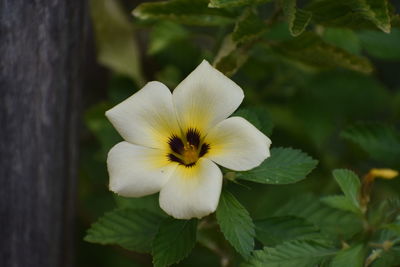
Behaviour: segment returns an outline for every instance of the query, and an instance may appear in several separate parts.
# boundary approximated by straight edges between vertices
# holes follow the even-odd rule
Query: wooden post
[[[87,24],[87,3],[83,0],[0,0],[0,266],[9,267],[44,267],[73,266],[74,220],[75,190],[78,140],[77,135],[79,107],[82,76],[82,63]]]

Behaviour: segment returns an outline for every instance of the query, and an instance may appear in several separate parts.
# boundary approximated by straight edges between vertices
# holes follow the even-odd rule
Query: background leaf
[[[266,24],[258,15],[252,8],[247,8],[243,13],[237,21],[234,29],[232,34],[232,38],[234,42],[241,43],[248,42],[256,39],[266,32],[267,28]]]
[[[192,25],[211,26],[218,26],[233,23],[233,19],[230,13],[224,10],[208,8],[208,0],[173,0],[169,1],[164,1],[148,3],[143,3],[141,4],[133,10],[133,14],[137,17],[144,20],[153,19],[165,19],[174,21],[180,23]]]
[[[227,191],[223,191],[221,195],[218,207],[216,214],[217,221],[225,237],[231,244],[244,258],[248,258],[250,254],[254,247],[254,238],[255,234],[254,225],[250,216],[248,212],[232,194]]]
[[[273,148],[271,151],[271,157],[267,158],[260,166],[246,172],[239,173],[238,179],[248,180],[254,182],[270,184],[287,184],[297,182],[305,178],[317,165],[317,161],[313,159],[303,152],[302,151],[290,148]]]
[[[209,7],[214,8],[222,8],[235,7],[239,6],[250,5],[261,4],[266,2],[270,2],[272,0],[210,0],[210,2]]]
[[[317,226],[324,235],[328,235],[333,240],[338,237],[345,238],[349,238],[362,229],[362,225],[359,217],[352,213],[346,212],[332,208],[323,204],[319,199],[312,195],[302,195],[291,198],[289,202],[277,209],[273,216],[286,216],[290,215],[302,218]],[[344,229],[341,225],[347,225]]]
[[[306,267],[315,266],[323,260],[332,256],[336,253],[336,250],[316,242],[303,240],[303,241],[297,240],[286,242],[273,248],[267,247],[260,251],[255,251],[252,258],[245,264],[242,266],[251,267],[279,267],[283,266],[288,267]]]
[[[381,32],[373,31],[362,31],[357,34],[361,42],[362,46],[368,54],[375,58],[392,61],[396,61],[400,60],[400,46],[398,45],[400,42],[400,29],[394,28],[389,35]]]
[[[289,27],[289,30],[292,36],[298,36],[304,31],[311,19],[312,14],[311,12],[296,8],[296,0],[282,0],[282,8],[285,15],[287,19]]]
[[[169,218],[162,222],[157,234],[156,235],[153,242],[152,252],[153,258],[153,263],[155,267],[169,266],[170,265],[178,262],[187,257],[190,252],[194,247],[196,242],[197,220],[194,219],[190,220],[177,220]]]
[[[364,73],[370,73],[373,69],[371,64],[367,58],[351,54],[340,48],[329,44],[325,42],[318,36],[312,33],[307,32],[295,39],[272,46],[275,51],[291,60],[296,61],[310,67],[325,69],[340,67]]]
[[[341,134],[342,137],[353,142],[357,144],[373,158],[382,161],[387,164],[394,165],[400,163],[400,136],[398,132],[393,128],[387,125],[379,123],[359,123],[345,129]]]
[[[119,5],[119,2],[115,0],[90,0],[91,10],[91,15],[95,33],[97,49],[97,56],[99,63],[109,68],[118,73],[128,76],[134,80],[140,85],[144,85],[144,79],[139,62],[139,53],[134,36],[134,31],[133,26],[128,19]]]
[[[293,240],[314,240],[323,237],[320,232],[318,228],[303,218],[292,216],[280,216],[278,217],[272,217],[260,220],[255,221],[256,236],[258,240],[262,242],[266,246],[274,246],[283,242]]]
[[[389,34],[391,28],[389,11],[387,1],[383,0],[322,0],[320,1],[312,1],[307,7],[313,14],[313,18],[317,23],[328,26],[340,26],[354,28],[371,28],[376,27]]]
[[[152,241],[156,234],[159,226],[161,217],[155,214],[145,210],[131,209],[125,208],[127,209],[118,209],[107,213],[91,226],[85,237],[85,241],[102,244],[117,244],[127,249],[142,252],[150,252]]]

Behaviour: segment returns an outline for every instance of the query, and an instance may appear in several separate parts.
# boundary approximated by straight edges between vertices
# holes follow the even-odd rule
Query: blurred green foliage
[[[148,225],[149,236],[132,237],[147,217],[154,222],[167,216],[159,208],[157,195],[136,199],[117,197],[108,191],[108,177],[105,160],[109,149],[122,139],[103,115],[105,111],[140,89],[145,81],[159,80],[172,89],[204,59],[208,60],[242,87],[245,93],[245,100],[237,115],[245,117],[269,136],[273,142],[273,157],[259,168],[244,174],[235,174],[226,187],[231,193],[225,196],[227,205],[216,213],[223,230],[211,223],[210,229],[198,223],[197,243],[189,230],[196,227],[197,221],[184,226],[186,238],[182,246],[189,250],[173,256],[157,254],[156,265],[174,263],[189,254],[178,266],[237,266],[244,261],[240,254],[248,257],[255,229],[255,252],[245,266],[363,266],[366,258],[371,266],[400,266],[400,248],[398,242],[389,248],[381,246],[385,240],[400,240],[400,206],[399,201],[400,179],[374,181],[367,217],[360,219],[361,208],[356,196],[360,194],[360,185],[343,185],[340,175],[350,176],[358,181],[373,167],[400,169],[400,19],[396,12],[400,7],[396,1],[374,0],[275,0],[175,0],[138,4],[130,17],[132,2],[112,0],[92,0],[91,7],[98,61],[109,69],[107,97],[99,97],[98,102],[86,108],[82,134],[79,191],[79,225],[78,266],[152,266],[152,256],[141,252],[151,251],[152,225]],[[240,243],[232,225],[224,225],[224,217],[218,217],[222,212],[242,222],[244,228],[251,226],[248,234],[242,233],[245,243]],[[118,246],[101,246],[82,241],[86,230],[99,218],[116,207],[117,211],[109,213],[94,225],[99,228],[87,236],[88,241],[119,245],[139,252],[125,250]],[[110,221],[120,223],[126,238],[124,242],[103,239],[98,233],[113,233],[115,226]],[[332,169],[351,169],[355,173],[335,171],[334,175],[344,194],[338,195],[339,188],[332,176]],[[173,221],[162,225],[164,230],[182,227]],[[163,251],[163,236],[157,236],[161,243],[154,250]],[[141,210],[138,214],[126,213],[126,209]],[[246,222],[249,214],[255,223]],[[319,165],[303,180],[316,164]]]

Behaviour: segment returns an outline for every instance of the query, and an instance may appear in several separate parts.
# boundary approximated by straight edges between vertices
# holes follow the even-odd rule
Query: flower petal
[[[124,141],[119,143],[112,148],[108,154],[107,165],[110,178],[110,182],[109,186],[110,190],[120,195],[127,197],[139,197],[155,193],[160,191],[161,187],[166,184],[172,173],[176,168],[178,164],[169,162],[165,154],[162,150],[135,145]]]
[[[130,97],[106,112],[107,117],[125,140],[131,143],[156,148],[166,148],[168,139],[171,135],[180,133],[172,101],[172,95],[169,89],[161,83],[153,81],[148,83],[140,90]]]
[[[271,140],[250,123],[246,120],[240,117],[231,117],[221,122],[212,129],[210,131],[204,140],[210,145],[210,150],[205,156],[218,164],[230,169],[238,171],[242,171],[251,169],[261,164],[270,154],[269,148],[271,144]]]
[[[200,132],[204,133],[219,122],[226,118],[234,112],[243,100],[244,95],[242,89],[235,83],[220,72],[212,67],[205,59],[201,64],[180,83],[173,92],[173,99],[180,125],[184,132],[189,128],[197,128]]]
[[[217,208],[222,186],[222,173],[216,164],[209,160],[202,157],[194,166],[190,167],[179,165],[169,180],[160,192],[160,205],[163,210],[170,215],[178,219],[189,219],[194,217],[201,218],[215,211]]]

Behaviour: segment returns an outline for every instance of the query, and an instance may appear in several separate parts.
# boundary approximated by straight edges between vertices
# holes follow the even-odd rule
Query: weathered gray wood
[[[77,130],[83,53],[87,20],[87,3],[83,0],[0,0],[0,267],[42,267],[73,266],[74,209],[77,149]]]

